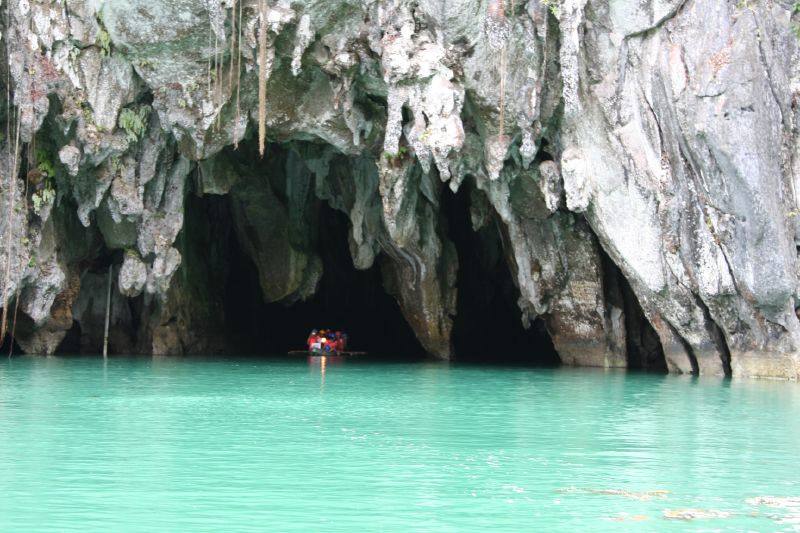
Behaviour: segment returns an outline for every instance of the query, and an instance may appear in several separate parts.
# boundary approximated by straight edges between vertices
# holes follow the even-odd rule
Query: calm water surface
[[[440,363],[399,364],[329,360],[114,359],[20,358],[0,361],[0,530],[225,530],[339,530],[521,530],[534,531],[639,530],[643,531],[728,530],[788,531],[800,529],[800,385],[780,382],[729,381],[591,371],[448,365]]]

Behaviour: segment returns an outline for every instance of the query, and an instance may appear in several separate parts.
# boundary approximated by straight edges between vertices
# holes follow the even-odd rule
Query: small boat
[[[293,356],[363,356],[367,355],[367,352],[359,351],[347,351],[324,353],[319,353],[313,352],[309,350],[294,350],[288,352],[288,355]]]

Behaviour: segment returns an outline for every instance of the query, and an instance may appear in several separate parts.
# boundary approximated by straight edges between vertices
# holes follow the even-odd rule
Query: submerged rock
[[[221,293],[199,281],[225,268],[225,257],[202,253],[213,233],[209,227],[196,234],[187,224],[197,206],[186,195],[225,195],[229,206],[222,221],[255,265],[264,301],[290,304],[313,297],[323,273],[316,226],[323,201],[350,219],[349,247],[354,267],[368,270],[378,258],[384,281],[424,348],[436,357],[451,358],[457,305],[459,260],[441,198],[468,186],[475,229],[495,227],[515,285],[521,323],[544,322],[563,363],[607,367],[643,366],[681,373],[789,378],[800,378],[798,219],[796,15],[788,3],[739,4],[712,0],[621,2],[563,0],[553,7],[536,0],[514,3],[462,0],[446,3],[395,0],[269,1],[263,25],[255,9],[222,1],[69,3],[55,5],[41,0],[10,0],[10,19],[0,22],[8,53],[0,62],[10,77],[10,135],[0,140],[2,306],[17,306],[31,324],[19,339],[28,352],[53,353],[74,320],[94,331],[93,285],[68,281],[98,274],[109,261],[119,269],[114,299],[148,318],[117,322],[129,338],[117,344],[150,353],[182,353],[220,345]],[[271,145],[262,159],[254,149],[259,110],[265,111],[264,131]],[[266,98],[260,104],[258,72],[266,70]],[[266,49],[258,53],[260,27],[266,27]],[[181,307],[199,311],[194,320]]]

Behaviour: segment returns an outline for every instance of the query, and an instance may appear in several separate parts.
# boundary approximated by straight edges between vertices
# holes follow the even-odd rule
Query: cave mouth
[[[622,272],[601,247],[599,251],[603,273],[604,296],[607,302],[624,312],[625,343],[627,370],[666,374],[668,371],[666,360],[662,345],[657,333],[646,317],[637,297]]]
[[[520,309],[517,303],[519,294],[505,257],[501,227],[494,211],[487,224],[475,231],[472,225],[470,209],[472,195],[483,194],[477,190],[472,180],[468,179],[455,194],[445,188],[441,198],[442,208],[447,224],[448,236],[456,247],[459,264],[457,282],[458,295],[452,335],[454,358],[458,361],[477,363],[519,364],[551,367],[560,365],[560,360],[542,320],[537,318],[527,329],[523,326]]]
[[[347,332],[350,338],[350,350],[367,352],[388,359],[419,360],[427,355],[404,318],[398,304],[383,288],[379,257],[368,270],[358,270],[354,267],[348,244],[349,220],[345,214],[332,208],[325,202],[319,202],[319,234],[317,250],[323,262],[323,273],[315,294],[307,300],[289,304],[265,302],[262,295],[256,266],[237,241],[235,232],[230,231],[227,243],[224,309],[229,350],[242,355],[268,356],[286,354],[289,350],[303,350],[309,333],[313,329],[331,329]]]

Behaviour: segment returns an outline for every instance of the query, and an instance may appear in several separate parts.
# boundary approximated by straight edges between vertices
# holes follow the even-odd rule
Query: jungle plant
[[[151,108],[144,104],[137,109],[125,108],[121,111],[118,121],[118,126],[126,132],[127,139],[132,143],[136,142],[144,136],[147,128],[148,118]]]
[[[387,151],[383,153],[383,157],[386,161],[388,165],[395,168],[399,167],[404,158],[408,153],[408,148],[405,146],[399,146],[397,153],[392,153]]]
[[[55,191],[50,184],[46,184],[42,190],[36,192],[31,196],[33,211],[37,216],[41,214],[41,209],[43,206],[53,202],[56,195]]]
[[[48,178],[52,180],[55,176],[55,167],[52,159],[49,153],[41,148],[36,150],[36,168],[41,173],[44,178]]]
[[[36,215],[40,215],[42,206],[52,203],[55,200],[56,194],[54,186],[55,170],[55,166],[51,156],[46,150],[40,148],[35,151],[36,168],[34,172],[28,175],[35,174],[37,190],[31,196],[33,210]]]

